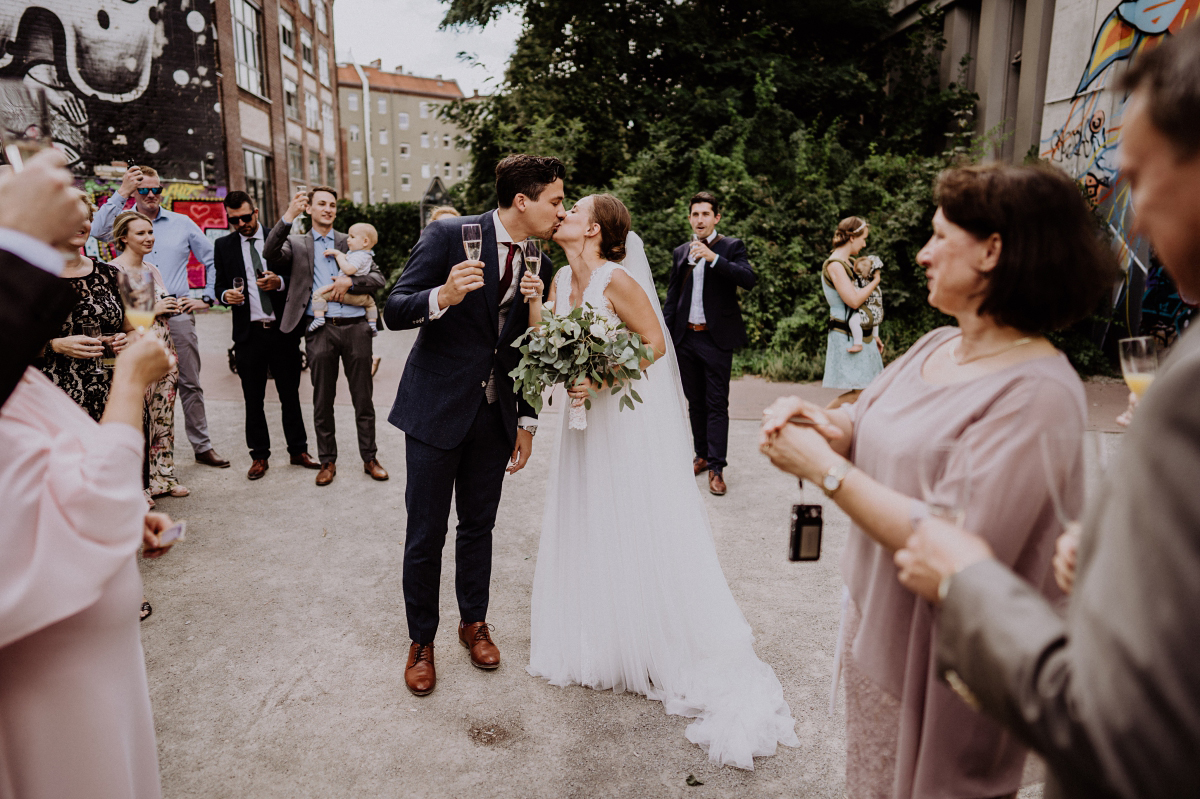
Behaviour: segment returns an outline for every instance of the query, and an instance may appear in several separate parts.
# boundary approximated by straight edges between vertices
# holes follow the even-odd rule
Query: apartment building
[[[341,121],[343,176],[347,194],[355,203],[418,202],[436,176],[448,188],[463,179],[470,170],[470,151],[455,142],[461,131],[438,116],[443,105],[464,97],[456,81],[438,76],[430,78],[405,73],[400,66],[390,72],[382,70],[380,60],[366,65],[339,64],[337,68],[339,114]]]

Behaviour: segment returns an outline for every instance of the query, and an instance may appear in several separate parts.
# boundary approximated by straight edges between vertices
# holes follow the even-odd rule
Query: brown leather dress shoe
[[[697,476],[707,469],[707,463],[706,459],[700,457],[696,457],[693,462],[694,474]]]
[[[230,462],[220,457],[215,451],[215,449],[210,449],[206,451],[195,455],[195,460],[199,463],[218,468],[229,468]]]
[[[290,455],[290,464],[304,467],[310,469],[321,469],[320,463],[311,458],[308,452],[301,453]]]
[[[254,459],[248,471],[247,476],[249,480],[256,480],[262,478],[269,467],[268,459]]]
[[[336,464],[333,462],[321,464],[320,470],[315,481],[317,486],[327,486],[332,482],[336,474]]]
[[[467,624],[461,621],[458,630],[460,643],[469,650],[472,664],[478,668],[488,670],[497,668],[500,664],[500,654],[498,648],[490,638],[490,626],[484,621]]]
[[[410,646],[405,672],[405,682],[407,687],[415,696],[426,696],[434,690],[436,683],[436,675],[434,663],[434,644],[423,645],[413,642]]]
[[[710,493],[717,496],[721,496],[725,495],[727,491],[727,487],[722,475],[720,472],[710,471],[709,476],[709,487]]]
[[[389,474],[381,465],[377,459],[372,459],[364,463],[364,472],[368,474],[374,479],[378,481],[385,481],[389,479]]]

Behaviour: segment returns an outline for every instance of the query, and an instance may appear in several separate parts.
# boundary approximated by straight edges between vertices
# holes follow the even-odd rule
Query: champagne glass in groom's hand
[[[461,303],[468,293],[484,286],[482,263],[479,260],[482,253],[482,230],[480,224],[464,224],[462,228],[462,239],[467,260],[454,265],[451,269],[446,282],[438,292],[438,302],[443,308]]]
[[[482,251],[482,229],[480,224],[466,224],[462,226],[462,236],[464,248],[467,260],[472,261],[479,261]]]

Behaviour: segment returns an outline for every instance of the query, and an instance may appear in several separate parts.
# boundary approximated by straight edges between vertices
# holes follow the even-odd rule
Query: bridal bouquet
[[[589,378],[599,386],[611,381],[610,394],[624,393],[620,400],[620,410],[642,400],[630,383],[642,377],[641,360],[654,360],[654,353],[639,335],[627,329],[623,323],[614,323],[600,314],[589,304],[585,304],[564,315],[555,315],[549,302],[543,312],[541,326],[529,329],[512,344],[521,351],[521,360],[511,373],[516,389],[537,412],[541,410],[543,389],[559,383],[571,385],[583,378]],[[586,429],[585,409],[591,408],[591,398],[598,394],[593,388],[581,406],[571,406],[569,413],[569,428]]]

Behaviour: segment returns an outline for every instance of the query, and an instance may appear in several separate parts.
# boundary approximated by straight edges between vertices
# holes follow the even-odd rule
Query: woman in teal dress
[[[865,247],[869,226],[864,218],[852,216],[841,220],[833,238],[833,250],[822,266],[822,288],[826,299],[830,306],[830,315],[823,386],[844,391],[830,407],[854,401],[860,392],[883,370],[882,347],[877,338],[864,331],[862,351],[848,353],[847,345],[851,338],[847,321],[851,313],[863,305],[872,291],[878,286],[880,279],[877,273],[865,286],[860,287],[855,284],[851,260]]]

